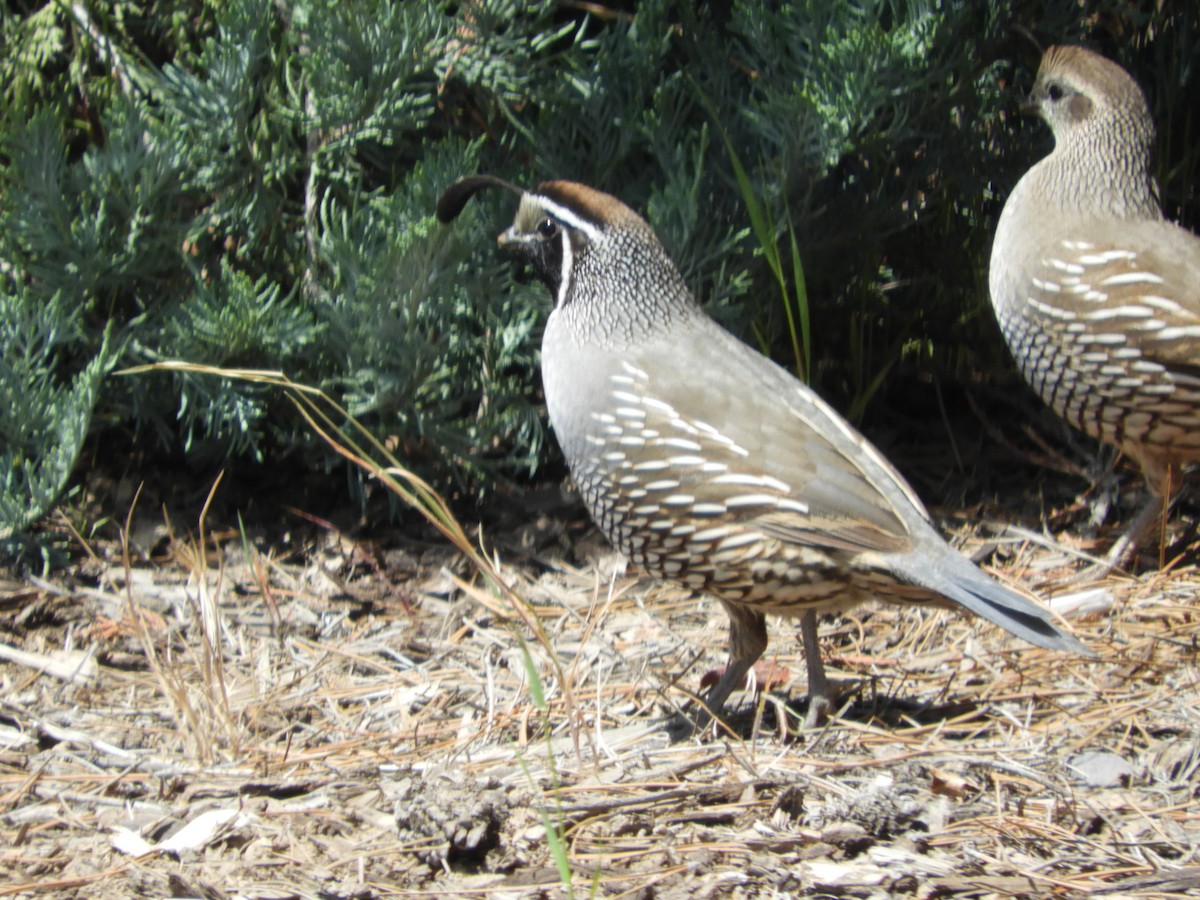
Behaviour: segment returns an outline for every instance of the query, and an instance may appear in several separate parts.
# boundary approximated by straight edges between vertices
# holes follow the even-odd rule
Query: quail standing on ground
[[[1008,199],[999,220],[990,263],[990,293],[999,324],[1025,378],[1060,416],[1092,437],[1111,443],[1140,464],[1152,497],[1110,551],[1109,564],[1122,565],[1149,529],[1180,480],[1180,464],[1200,459],[1200,238],[1164,219],[1150,171],[1154,130],[1145,98],[1135,81],[1119,65],[1079,47],[1053,47],[1044,54],[1028,105],[1052,127],[1055,149],[1023,176]]]
[[[544,333],[541,367],[550,420],[591,516],[612,543],[646,571],[718,598],[730,617],[729,665],[703,703],[716,716],[768,645],[764,613],[800,616],[809,682],[810,721],[832,707],[818,645],[816,614],[873,600],[958,605],[1041,647],[1087,653],[1085,646],[1056,626],[1047,610],[987,576],[938,536],[917,496],[885,458],[807,386],[718,326],[699,306],[650,227],[621,201],[580,184],[553,180],[528,193],[489,175],[465,178],[448,189],[438,203],[438,217],[448,223],[482,187],[503,187],[521,197],[515,220],[498,241],[528,263],[556,300]]]

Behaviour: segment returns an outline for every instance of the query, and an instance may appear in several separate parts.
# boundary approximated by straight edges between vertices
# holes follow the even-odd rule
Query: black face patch
[[[579,214],[572,208],[556,201],[553,197],[527,193],[522,199],[512,226],[500,238],[500,243],[523,259],[554,296],[556,307],[570,302],[572,295],[573,273],[590,251],[590,242],[602,234],[602,228],[592,220]]]
[[[564,275],[564,259],[562,230],[563,226],[548,217],[537,225],[537,238],[525,244],[523,253],[535,275],[547,286],[554,297],[558,297]]]
[[[587,238],[579,232],[549,217],[539,223],[536,230],[537,237],[525,244],[521,254],[528,262],[535,275],[548,287],[558,306],[569,302],[570,291],[564,291],[564,281],[569,286],[575,267],[588,246]]]

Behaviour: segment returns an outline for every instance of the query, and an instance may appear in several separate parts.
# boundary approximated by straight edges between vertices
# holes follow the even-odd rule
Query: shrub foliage
[[[605,5],[505,0],[387,0],[271,2],[267,0],[111,0],[92,3],[10,3],[0,15],[0,473],[0,537],[26,528],[61,497],[85,440],[116,429],[164,452],[302,459],[309,465],[332,465],[275,397],[250,384],[178,374],[112,377],[114,369],[170,358],[231,367],[278,369],[324,389],[396,446],[422,475],[475,490],[534,470],[547,445],[536,390],[536,347],[546,299],[492,250],[512,202],[488,199],[447,230],[431,216],[438,192],[462,174],[485,170],[528,184],[550,177],[576,178],[612,192],[647,215],[702,301],[722,320],[782,359],[797,351],[759,232],[750,230],[746,202],[756,203],[785,248],[793,237],[802,263],[815,358],[795,361],[842,408],[861,414],[894,366],[930,367],[959,376],[1005,363],[986,305],[982,272],[1001,199],[1049,136],[1015,121],[1017,102],[1037,65],[1033,42],[1084,42],[1128,65],[1151,94],[1164,137],[1160,181],[1172,213],[1194,222],[1198,141],[1189,102],[1196,85],[1198,17],[1194,3],[1108,0],[1057,7],[1030,0],[692,3],[670,0]]]

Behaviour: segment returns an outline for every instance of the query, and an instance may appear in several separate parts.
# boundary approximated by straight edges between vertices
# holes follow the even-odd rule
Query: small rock
[[[1102,750],[1089,750],[1078,754],[1069,761],[1068,766],[1083,779],[1088,786],[1097,788],[1116,787],[1128,784],[1138,773],[1136,767],[1122,757],[1110,751]]]

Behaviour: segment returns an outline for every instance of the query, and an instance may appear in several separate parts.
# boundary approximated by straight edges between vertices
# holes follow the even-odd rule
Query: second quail
[[[1001,329],[1025,378],[1060,416],[1089,435],[1116,446],[1140,465],[1152,496],[1109,553],[1109,563],[1119,565],[1130,556],[1181,481],[1181,465],[1200,459],[1200,238],[1164,218],[1150,170],[1155,131],[1144,96],[1135,81],[1118,65],[1081,47],[1060,46],[1044,53],[1029,105],[1052,127],[1055,149],[1022,177],[1005,204],[997,229],[990,261],[990,294]]]
[[[489,176],[471,176],[452,185],[438,202],[439,219],[450,222],[481,188],[502,187],[520,196],[516,218],[498,242],[527,261],[556,301],[544,333],[541,366],[551,424],[591,515],[611,542],[646,571],[718,598],[730,618],[729,665],[703,703],[716,716],[767,646],[765,613],[801,617],[810,695],[810,718],[832,705],[817,642],[816,613],[848,608],[869,600],[954,606],[976,614],[1041,647],[1087,653],[1087,648],[1059,627],[1044,608],[986,575],[939,537],[915,493],[883,456],[805,384],[722,329],[701,309],[649,225],[617,199],[580,184],[554,180],[527,192]]]

